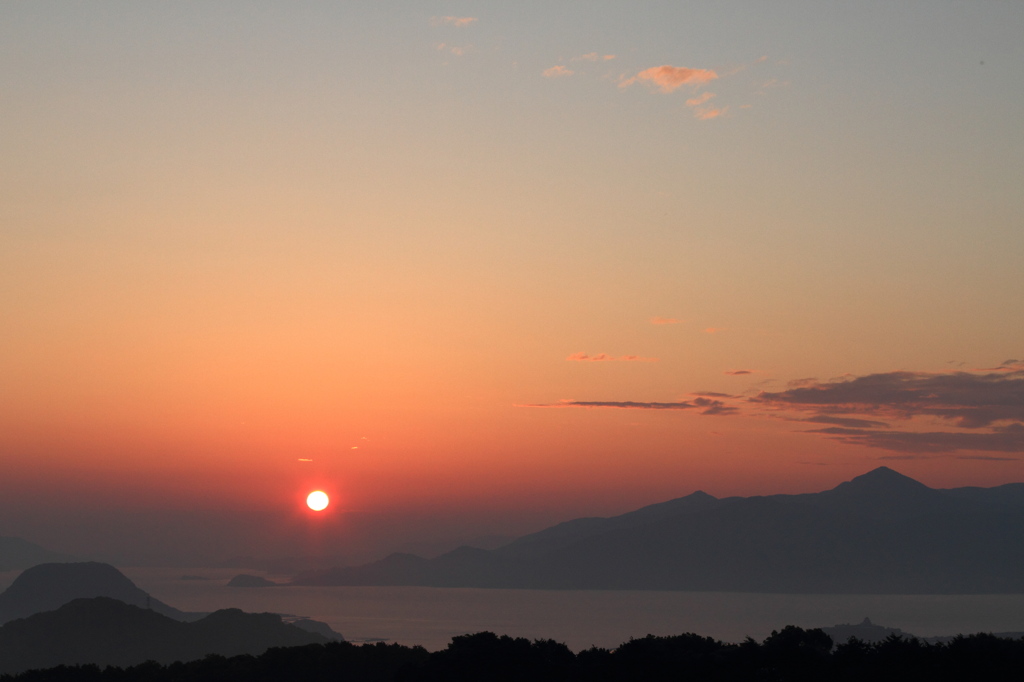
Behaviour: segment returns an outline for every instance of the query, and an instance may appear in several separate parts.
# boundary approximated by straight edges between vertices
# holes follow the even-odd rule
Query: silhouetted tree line
[[[0,682],[362,682],[519,682],[718,681],[749,680],[753,682],[884,680],[914,681],[1024,680],[1024,639],[1012,640],[981,634],[958,637],[948,642],[932,644],[914,638],[892,636],[875,645],[854,639],[834,647],[831,638],[819,629],[806,630],[789,625],[759,643],[750,638],[736,645],[693,634],[632,639],[613,650],[593,648],[574,654],[566,645],[550,640],[532,641],[485,632],[455,637],[445,650],[431,653],[422,648],[382,643],[358,645],[345,642],[271,649],[259,656],[209,656],[200,660],[162,665],[151,662],[123,669],[86,665],[61,667],[0,676]]]

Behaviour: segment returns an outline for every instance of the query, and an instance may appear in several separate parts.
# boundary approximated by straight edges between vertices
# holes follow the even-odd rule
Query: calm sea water
[[[758,640],[787,624],[816,627],[859,621],[868,616],[873,622],[922,636],[976,632],[1024,631],[1024,595],[801,595],[693,592],[454,589],[407,587],[328,587],[232,588],[224,585],[238,570],[129,568],[122,570],[142,588],[168,604],[187,611],[210,611],[231,606],[254,612],[266,611],[305,616],[326,622],[351,641],[382,640],[421,645],[431,650],[443,649],[453,636],[486,630],[526,638],[553,638],[578,650],[594,645],[611,648],[632,637],[693,632],[735,642],[749,635]],[[205,580],[181,580],[183,574],[209,578]]]

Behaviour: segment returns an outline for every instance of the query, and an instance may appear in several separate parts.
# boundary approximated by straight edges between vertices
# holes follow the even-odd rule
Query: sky
[[[329,553],[354,561],[397,548],[437,551],[484,536],[514,536],[577,516],[611,515],[700,490],[717,496],[815,492],[885,464],[936,488],[1024,481],[1024,125],[1024,7],[1020,3],[616,2],[38,2],[0,4],[0,531],[63,550],[131,562]],[[315,488],[332,496],[329,510],[311,515],[301,502]]]

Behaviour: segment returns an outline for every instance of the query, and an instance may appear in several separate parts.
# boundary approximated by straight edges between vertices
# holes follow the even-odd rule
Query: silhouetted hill
[[[293,646],[327,642],[325,637],[282,622],[280,616],[273,614],[250,614],[234,609],[218,611],[192,623],[180,622],[156,612],[104,597],[77,599],[55,610],[12,621],[0,628],[0,673],[16,673],[27,669],[90,663],[100,665],[129,666],[151,660],[161,663],[194,660],[210,654],[229,656],[261,653],[271,647]]]
[[[837,624],[831,627],[820,628],[837,644],[844,644],[852,638],[867,643],[876,643],[881,642],[892,636],[910,638],[914,636],[899,629],[878,625],[871,622],[866,616],[862,622],[855,624]]]
[[[1012,483],[992,488],[966,487],[940,491],[955,498],[960,499],[991,504],[998,504],[1015,508],[1024,508],[1024,483]]]
[[[131,605],[147,608],[177,620],[193,620],[205,614],[192,614],[180,611],[150,596],[114,567],[107,564],[95,562],[53,563],[37,565],[25,570],[0,596],[0,624],[37,613],[54,610],[75,599],[97,597],[109,597]]]
[[[890,636],[874,644],[856,640],[837,643],[823,630],[786,626],[759,642],[749,638],[741,643],[729,643],[691,633],[660,637],[652,635],[631,639],[612,649],[592,647],[577,653],[555,640],[530,640],[482,632],[454,637],[445,649],[430,653],[422,648],[380,643],[360,646],[344,643],[274,648],[260,655],[212,656],[186,663],[163,665],[153,661],[127,668],[88,666],[67,666],[26,672],[6,679],[12,682],[124,682],[132,680],[162,682],[288,681],[431,682],[663,682],[679,680],[709,681],[848,682],[1018,682],[1024,662],[1024,640],[1005,639],[989,634],[961,635],[939,644],[910,637]]]
[[[5,571],[23,569],[42,563],[62,562],[73,561],[73,556],[49,550],[21,538],[11,537],[0,537],[0,571]]]
[[[295,584],[352,585],[410,585],[580,589],[640,589],[848,593],[979,593],[1024,592],[1024,485],[935,490],[886,467],[881,467],[821,493],[717,499],[701,492],[614,517],[575,519],[524,537],[493,551],[462,548],[430,560],[410,555],[394,555],[373,564],[322,571],[296,577]]]

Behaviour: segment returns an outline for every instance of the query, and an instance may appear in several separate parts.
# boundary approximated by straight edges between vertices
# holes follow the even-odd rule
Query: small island
[[[255,588],[270,587],[279,585],[280,584],[262,577],[248,574],[239,574],[230,580],[226,585],[232,587]]]

